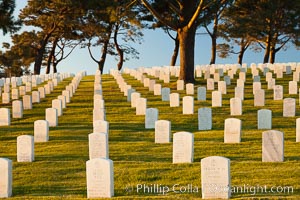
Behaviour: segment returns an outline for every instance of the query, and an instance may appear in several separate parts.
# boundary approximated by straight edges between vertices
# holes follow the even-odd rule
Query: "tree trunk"
[[[215,64],[216,60],[216,48],[217,44],[216,40],[216,36],[213,34],[211,38],[212,40],[211,55],[210,65],[211,64]]]
[[[42,44],[40,48],[37,51],[37,55],[35,57],[34,69],[34,73],[35,75],[39,75],[41,70],[42,61],[43,59],[43,55],[45,50],[45,46],[46,45]],[[44,40],[42,43],[45,43]]]
[[[244,54],[247,48],[246,48],[244,43],[243,40],[243,38],[240,45],[240,51],[238,57],[238,62],[241,66],[242,65],[243,59]]]
[[[113,40],[114,38],[114,43],[119,56],[119,61],[117,65],[119,71],[121,70],[123,65],[124,59],[124,52],[120,47],[118,43],[117,39],[119,28],[118,24],[117,26],[116,24],[114,34]]]
[[[186,26],[182,28],[178,29],[177,33],[178,33],[179,42],[180,46],[180,72],[179,79],[185,81],[185,83],[193,83],[195,82],[194,75],[194,58],[195,38],[196,29],[195,25],[194,25],[189,28]]]
[[[276,52],[275,47],[271,47],[270,54],[270,63],[272,63],[272,65],[275,61]]]
[[[53,73],[57,73],[57,63],[55,61],[53,64]]]
[[[47,62],[46,74],[49,74],[50,73],[51,63],[53,61],[56,47],[58,42],[58,38],[56,36],[53,42],[52,48],[49,54]],[[54,66],[54,61],[53,64]]]
[[[271,45],[270,36],[267,37],[267,38],[265,51],[263,63],[268,63],[269,62],[269,58]]]
[[[178,34],[177,32],[176,39],[174,40],[175,42],[175,46],[173,52],[172,58],[171,59],[170,66],[175,66],[176,64],[177,59],[179,51],[179,43]]]

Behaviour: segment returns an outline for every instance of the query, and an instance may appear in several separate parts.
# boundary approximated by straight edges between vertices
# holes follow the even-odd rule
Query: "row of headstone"
[[[108,141],[109,133],[109,122],[105,121],[105,106],[102,91],[101,73],[98,69],[95,75],[94,90],[94,100],[93,119],[93,133],[88,134],[89,148],[89,159],[86,163],[86,171],[87,193],[87,198],[110,198],[114,196],[114,176],[113,161],[109,159],[109,145]]]

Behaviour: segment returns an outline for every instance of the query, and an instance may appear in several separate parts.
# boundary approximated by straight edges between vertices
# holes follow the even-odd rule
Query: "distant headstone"
[[[186,94],[189,95],[193,95],[194,93],[194,84],[190,83],[186,84]]]
[[[30,135],[22,135],[17,137],[17,161],[20,162],[33,162],[34,160],[34,137]]]
[[[179,93],[171,93],[170,96],[170,107],[179,107],[180,105],[180,98]]]
[[[45,88],[43,87],[39,87],[38,89],[40,96],[41,99],[46,97],[45,92]]]
[[[228,118],[225,120],[224,133],[224,143],[240,143],[241,141],[241,135],[242,121],[240,119],[232,118]]]
[[[214,90],[214,79],[208,78],[207,81],[207,88],[206,86],[207,90]]]
[[[296,113],[296,100],[293,98],[285,98],[283,101],[283,117],[294,117]]]
[[[12,100],[16,100],[19,99],[19,90],[15,88],[13,90],[12,88],[12,93],[11,98]]]
[[[70,91],[66,90],[63,90],[62,93],[62,95],[66,97],[66,103],[70,103]]]
[[[212,107],[222,107],[222,93],[219,91],[213,91],[212,94]]]
[[[63,109],[66,108],[66,96],[62,95],[58,95],[60,96],[57,96],[57,99],[61,100],[62,104],[62,107]]]
[[[23,98],[23,106],[24,110],[28,110],[32,109],[32,99],[31,95],[24,95]]]
[[[171,122],[166,120],[157,120],[155,123],[155,143],[168,143],[170,142],[171,134]]]
[[[191,163],[193,162],[194,146],[194,137],[193,133],[185,132],[178,132],[173,135],[173,163]]]
[[[23,118],[23,104],[21,100],[16,100],[12,102],[12,118]]]
[[[256,90],[254,94],[254,106],[265,106],[265,91],[261,89],[260,90]]]
[[[183,114],[193,114],[194,112],[194,98],[191,96],[184,96],[183,99]]]
[[[226,94],[227,93],[226,82],[224,81],[218,81],[218,92],[219,90],[222,94]]]
[[[243,87],[244,89],[244,80],[240,79],[238,79],[237,82],[237,87]]]
[[[161,88],[162,90],[161,84],[155,84],[154,87],[154,95],[161,95]]]
[[[137,92],[133,92],[132,94],[131,92],[131,107],[136,107],[137,100],[139,99],[141,95],[139,95],[141,94]]]
[[[98,109],[93,109],[93,121],[102,120],[106,120],[106,113],[105,108],[96,108]]]
[[[87,198],[100,198],[102,197],[109,198],[114,196],[114,178],[113,161],[109,159],[101,158],[94,158],[96,159],[88,160],[86,163],[86,167],[87,189]]]
[[[162,95],[161,93],[162,97],[162,101],[170,101],[170,88],[162,88]]]
[[[147,99],[145,98],[139,98],[138,100],[137,98],[136,105],[136,115],[144,115],[146,114],[147,104]]]
[[[230,115],[234,116],[241,115],[242,115],[242,101],[241,99],[236,97],[237,98],[231,98],[230,101]]]
[[[40,95],[39,91],[33,91],[32,94],[32,103],[40,103]]]
[[[11,121],[10,118],[10,110],[7,108],[0,108],[0,126],[10,126]]]
[[[289,94],[297,94],[298,93],[298,89],[297,82],[295,81],[289,81]]]
[[[199,108],[198,111],[198,130],[211,130],[212,128],[212,112],[211,108]]]
[[[48,121],[49,125],[49,127],[56,127],[58,124],[58,118],[57,109],[53,108],[46,108],[46,120]]]
[[[150,129],[155,128],[155,123],[158,119],[158,115],[159,115],[158,109],[154,108],[148,108],[146,109],[145,120],[145,127],[146,129]]]
[[[244,87],[235,87],[235,98],[241,98],[239,99],[244,100]]]
[[[206,101],[206,88],[204,87],[198,87],[197,90],[197,100],[200,101]]]
[[[34,123],[34,142],[47,142],[49,139],[49,124],[47,120],[36,120]]]
[[[261,109],[256,113],[258,113],[257,116],[258,129],[272,129],[272,111],[267,109]]]
[[[4,93],[6,92],[2,93],[2,103],[5,104],[9,104],[10,102],[10,93]]]
[[[282,100],[283,98],[283,86],[281,85],[275,85],[274,88],[273,99],[276,100]]]
[[[96,158],[109,158],[108,138],[108,134],[100,132],[96,132],[98,133],[92,133],[88,135],[89,141],[89,158],[90,160]]]
[[[254,95],[257,90],[261,90],[261,83],[259,82],[253,82],[253,93]]]
[[[264,131],[262,134],[262,162],[283,162],[284,160],[284,133],[276,130],[270,130],[268,131]]]
[[[296,121],[296,142],[300,142],[300,118],[297,118]]]
[[[202,199],[229,199],[231,195],[231,185],[230,164],[230,160],[224,157],[216,156],[212,156],[201,159],[201,181],[202,195]]]
[[[276,80],[272,78],[267,82],[267,89],[274,89],[274,88],[276,84]]]
[[[182,80],[177,80],[177,90],[184,90],[184,81]]]
[[[231,80],[230,76],[224,76],[224,80],[227,86],[230,85],[231,85]]]
[[[63,112],[62,105],[62,101],[59,99],[56,99],[52,100],[52,108],[58,109],[57,110],[57,112],[58,116],[62,116]]]
[[[104,120],[95,120],[97,121],[93,121],[93,133],[104,133],[108,134],[109,132],[109,122],[108,122]]]
[[[13,182],[12,175],[12,162],[10,159],[4,158],[0,158],[0,194],[0,198],[6,198],[11,197],[12,193],[12,180]]]

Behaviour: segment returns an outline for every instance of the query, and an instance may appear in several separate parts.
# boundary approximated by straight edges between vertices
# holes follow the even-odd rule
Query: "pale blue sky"
[[[169,65],[174,46],[173,42],[165,32],[158,30],[145,30],[143,42],[140,46],[139,44],[134,44],[134,47],[138,50],[140,59],[132,59],[125,62],[123,67],[135,68],[143,66],[146,67]],[[90,57],[87,49],[80,49],[78,46],[71,55],[65,60],[60,63],[58,67],[58,72],[71,72],[75,73],[85,69],[88,74],[94,74],[97,68],[97,65]],[[204,35],[199,35],[196,39],[195,60],[195,64],[208,64],[210,60],[211,41],[209,37]],[[276,62],[300,62],[300,51],[295,49],[296,48],[290,43],[287,51],[280,51],[276,56]],[[248,49],[244,57],[244,63],[250,64],[253,63],[261,63],[263,59],[263,52],[255,53]],[[117,63],[114,57],[108,56],[105,64],[104,73],[107,73],[109,69],[117,69],[116,65]],[[235,64],[237,61],[237,55],[232,55],[226,59],[217,58],[216,63],[227,64]],[[16,0],[17,7],[16,8],[16,12],[17,12],[26,5],[27,1],[23,0]],[[93,49],[94,54],[96,58],[100,57],[101,50],[100,47]],[[8,42],[10,41],[10,36],[8,35],[4,37],[0,36],[1,45],[3,41]],[[46,72],[43,68],[41,72],[42,73]],[[201,29],[197,32],[204,32]],[[179,65],[179,59],[176,64]]]

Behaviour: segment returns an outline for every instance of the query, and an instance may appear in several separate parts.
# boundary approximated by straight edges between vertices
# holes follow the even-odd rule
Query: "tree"
[[[0,21],[0,28],[2,31],[3,35],[7,34],[8,33],[14,33],[19,30],[21,26],[21,22],[19,20],[15,20],[13,14],[15,7],[15,0],[1,0],[0,3],[0,14],[1,12]]]
[[[205,24],[204,22],[204,27],[206,31],[211,38],[212,45],[211,48],[211,57],[210,64],[215,64],[216,60],[217,46],[217,37],[218,39],[220,33],[219,28],[219,24],[222,19],[223,15],[223,14],[226,10],[226,8],[230,7],[233,2],[233,0],[217,0],[207,10],[206,13],[203,18],[204,18]],[[211,23],[212,21],[212,30],[210,30],[209,26]]]
[[[45,50],[51,36],[57,31],[61,31],[65,29],[69,26],[74,26],[73,22],[68,21],[68,19],[72,19],[72,16],[76,14],[75,9],[79,5],[77,1],[46,0],[29,0],[28,4],[25,8],[21,10],[21,12],[19,16],[23,23],[28,26],[33,26],[39,29],[39,35],[40,41],[39,39],[38,44],[36,47],[36,54],[34,66],[34,74],[40,74],[41,67],[43,59],[43,55],[45,54]]]
[[[235,17],[234,21],[235,21],[238,26],[242,26],[247,29],[250,37],[262,47],[265,51],[263,61],[265,63],[269,62],[274,63],[275,61],[275,56],[277,52],[284,48],[286,44],[290,41],[296,41],[299,36],[300,7],[300,2],[291,0],[245,0],[240,0],[235,2],[235,3],[231,10],[231,13],[236,13],[231,17]]]
[[[177,1],[173,0],[169,1],[165,1],[169,6],[168,12],[161,13],[157,10],[146,0],[141,0],[142,4],[163,24],[167,27],[177,32],[179,41],[180,53],[180,72],[179,79],[183,80],[187,83],[192,83],[195,81],[194,76],[194,58],[195,38],[196,30],[200,23],[199,17],[200,13],[204,11],[210,4],[205,4],[203,0],[197,1],[191,0]]]

